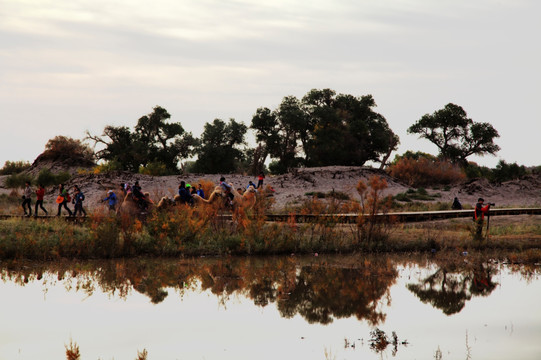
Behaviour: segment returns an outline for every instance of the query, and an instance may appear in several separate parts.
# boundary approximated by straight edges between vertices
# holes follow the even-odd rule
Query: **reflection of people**
[[[43,184],[39,184],[38,189],[35,191],[37,198],[35,206],[34,217],[37,217],[38,213],[38,207],[42,209],[45,213],[45,215],[49,215],[48,214],[47,210],[43,207],[43,203],[45,192],[45,190]]]
[[[485,206],[484,204],[484,200],[483,198],[479,198],[477,203],[475,207],[474,216],[474,220],[476,223],[476,239],[481,240],[482,238],[482,230],[484,222],[484,216],[489,212],[490,208],[490,202],[489,204]]]
[[[457,210],[461,210],[462,208],[462,206],[457,197],[455,197],[452,205],[452,209]]]
[[[32,215],[31,204],[31,200],[32,190],[30,186],[30,182],[26,180],[25,184],[25,188],[23,192],[23,199],[22,206],[24,211],[24,215],[26,216],[30,216]],[[27,214],[26,208],[28,205],[28,212]]]

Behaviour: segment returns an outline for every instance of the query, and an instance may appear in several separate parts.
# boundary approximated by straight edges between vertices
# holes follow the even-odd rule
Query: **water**
[[[0,264],[2,281],[0,285],[0,359],[65,359],[65,346],[72,340],[79,346],[83,359],[137,359],[137,351],[147,350],[149,359],[475,359],[541,359],[541,320],[539,267],[510,266],[457,255],[450,261],[447,256],[428,260],[422,257],[379,256],[375,257],[354,256],[253,258],[170,260],[122,260],[118,261],[44,264]]]

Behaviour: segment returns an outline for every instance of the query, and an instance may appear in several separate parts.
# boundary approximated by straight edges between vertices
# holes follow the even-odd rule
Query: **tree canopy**
[[[156,106],[150,114],[140,117],[133,132],[126,126],[117,127],[113,126],[106,126],[101,136],[94,136],[87,133],[87,137],[106,146],[96,153],[96,158],[117,163],[121,169],[137,172],[140,167],[145,167],[150,164],[155,163],[163,164],[169,173],[177,173],[179,160],[189,157],[192,153],[197,141],[191,134],[186,132],[180,123],[169,123],[170,115],[163,107]]]
[[[373,110],[376,105],[372,95],[357,97],[352,95],[338,94],[330,89],[312,89],[300,100],[292,96],[285,97],[277,109],[273,111],[267,108],[259,108],[253,117],[251,127],[256,133],[256,139],[263,150],[263,158],[269,156],[278,160],[277,168],[282,173],[289,168],[301,164],[308,166],[349,165],[363,166],[368,160],[385,164],[391,152],[397,148],[399,140],[389,127],[384,117]]]
[[[235,171],[238,165],[244,158],[244,152],[238,147],[245,143],[245,135],[247,131],[247,126],[232,119],[227,123],[220,119],[216,119],[211,123],[206,123],[204,127],[204,131],[200,139],[200,142],[196,150],[197,158],[192,171],[204,173],[227,173]]]
[[[472,155],[481,155],[491,154],[493,155],[501,148],[493,142],[499,135],[490,123],[477,123],[468,117],[463,108],[455,104],[449,103],[442,109],[436,111],[432,114],[426,114],[414,124],[407,129],[408,133],[415,134],[430,141],[438,147],[440,156],[445,159],[463,164],[467,164],[466,158]]]

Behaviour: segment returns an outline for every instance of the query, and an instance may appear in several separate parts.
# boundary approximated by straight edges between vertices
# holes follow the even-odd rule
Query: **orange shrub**
[[[417,159],[411,158],[403,158],[389,167],[389,174],[413,187],[424,187],[434,185],[446,185],[464,180],[466,177],[462,169],[458,166],[447,161],[430,159],[422,157]]]

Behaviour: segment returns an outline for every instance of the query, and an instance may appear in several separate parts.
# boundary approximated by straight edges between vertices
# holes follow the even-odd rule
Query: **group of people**
[[[74,185],[73,197],[72,199],[68,191],[63,184],[60,184],[58,196],[56,202],[58,205],[58,209],[57,216],[60,216],[62,208],[66,209],[70,217],[71,216],[77,216],[77,214],[84,216],[88,215],[83,207],[83,202],[85,197],[78,185]],[[25,216],[32,216],[32,195],[36,193],[36,201],[33,216],[38,217],[38,210],[41,209],[48,216],[48,212],[43,205],[45,193],[45,188],[43,184],[39,184],[37,190],[32,190],[30,182],[25,182],[25,187],[23,191],[22,202],[22,206]],[[75,206],[73,211],[67,206],[70,202]]]
[[[63,207],[66,210],[69,216],[86,216],[87,214],[83,206],[85,197],[78,185],[74,185],[72,195],[63,183],[58,186],[58,195],[55,202],[58,204],[57,216],[61,216]],[[43,204],[45,193],[45,188],[42,183],[38,185],[37,189],[32,189],[30,182],[26,181],[23,193],[22,200],[22,206],[25,216],[32,216],[37,217],[39,208],[43,211],[45,215],[49,214]],[[199,184],[195,187],[181,180],[178,190],[178,194],[182,203],[193,205],[194,201],[193,194],[205,199],[205,193],[202,184]],[[130,185],[126,183],[122,183],[120,189],[124,195],[131,192],[134,200],[143,211],[148,208],[150,201],[144,194],[138,181],[135,181],[134,185]],[[219,185],[225,195],[226,201],[231,205],[234,198],[230,184],[225,181],[225,177],[220,178]],[[115,211],[119,202],[117,195],[113,190],[108,190],[107,195],[101,202],[107,202],[110,211]],[[246,188],[252,187],[256,189],[262,188],[265,176],[262,172],[258,175],[258,181],[257,185],[250,180]],[[32,213],[32,197],[34,193],[36,196],[36,201],[34,210]],[[68,207],[70,203],[74,205],[73,210]],[[239,189],[239,193],[242,193],[245,189]]]

